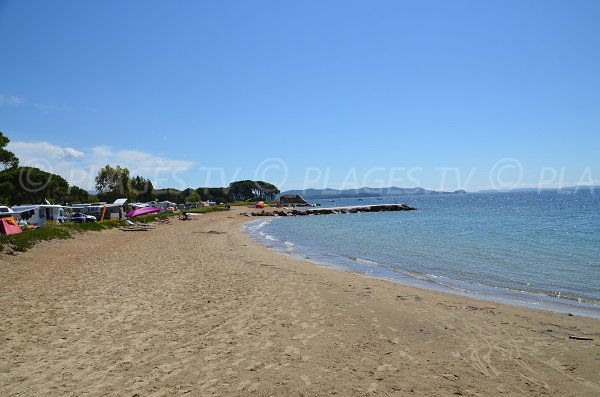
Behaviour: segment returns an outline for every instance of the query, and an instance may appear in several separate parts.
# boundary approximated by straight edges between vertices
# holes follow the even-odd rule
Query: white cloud
[[[119,150],[115,151],[105,145],[92,148],[93,157],[92,162],[100,168],[107,164],[114,166],[119,165],[130,170],[131,175],[139,175],[151,180],[155,186],[162,186],[164,181],[172,183],[178,179],[177,174],[186,171],[192,166],[193,162],[165,158],[148,153],[135,150]]]
[[[70,158],[80,158],[85,154],[72,148],[64,148],[44,142],[10,142],[7,147],[7,149],[15,153],[19,158],[23,157],[27,159],[40,158],[44,158],[50,160],[56,160],[61,161]]]
[[[18,106],[22,104],[23,102],[22,98],[15,96],[8,96],[0,95],[0,106],[5,105],[9,105]]]
[[[170,159],[165,158],[148,153],[135,150],[115,150],[106,146],[99,146],[91,148],[87,153],[70,147],[62,147],[45,142],[10,142],[6,148],[15,153],[20,161],[20,165],[36,167],[62,176],[71,184],[87,189],[94,189],[94,179],[99,169],[107,165],[124,167],[129,169],[132,176],[139,175],[151,180],[155,186],[167,186],[182,185],[182,181],[177,175],[188,170],[193,163],[189,161]]]
[[[65,154],[74,158],[79,158],[84,156],[84,153],[72,148],[66,147],[64,150]]]

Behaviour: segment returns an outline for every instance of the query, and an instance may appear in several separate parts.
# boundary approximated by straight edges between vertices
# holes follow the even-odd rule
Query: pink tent
[[[0,219],[0,234],[4,235],[17,234],[22,232],[21,228],[20,228],[12,217],[7,217],[9,218],[4,218]]]
[[[161,208],[149,207],[142,207],[144,208],[139,208],[131,211],[126,214],[127,217],[130,218],[155,213],[162,211],[162,209]]]

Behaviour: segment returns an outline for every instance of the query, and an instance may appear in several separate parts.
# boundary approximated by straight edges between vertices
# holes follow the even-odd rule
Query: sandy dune
[[[565,396],[600,395],[600,321],[524,309],[478,301],[406,287],[325,268],[276,254],[249,241],[239,230],[248,219],[234,211],[200,216],[198,220],[159,226],[155,231],[125,233],[117,230],[83,234],[72,240],[43,243],[26,254],[0,257],[0,396],[161,396],[184,395],[260,396],[383,395],[556,395]],[[569,335],[588,336],[591,341],[569,339]]]

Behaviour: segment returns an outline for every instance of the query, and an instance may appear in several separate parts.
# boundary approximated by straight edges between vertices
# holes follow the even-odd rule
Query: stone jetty
[[[318,215],[341,214],[349,214],[367,212],[405,211],[412,211],[417,209],[406,204],[382,204],[380,205],[348,206],[346,207],[332,207],[328,208],[314,207],[298,209],[279,209],[255,211],[244,214],[247,216],[297,216]]]

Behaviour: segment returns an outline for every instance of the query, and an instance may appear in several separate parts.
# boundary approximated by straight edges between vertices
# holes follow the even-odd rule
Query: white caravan
[[[55,221],[59,223],[65,223],[67,220],[63,206],[57,205],[41,204],[43,205],[27,205],[13,206],[12,209],[14,212],[19,213],[19,218],[24,219],[30,224],[42,227],[46,221]]]

